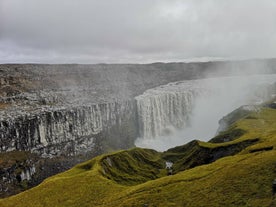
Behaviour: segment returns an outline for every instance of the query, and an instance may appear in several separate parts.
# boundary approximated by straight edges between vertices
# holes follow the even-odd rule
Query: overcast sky
[[[276,57],[276,0],[270,0],[0,0],[0,63],[17,62],[64,63],[145,63],[159,61],[180,61],[218,59],[263,58]]]

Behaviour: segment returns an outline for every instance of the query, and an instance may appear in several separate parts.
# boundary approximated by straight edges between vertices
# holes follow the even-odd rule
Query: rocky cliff
[[[193,90],[184,92],[175,92],[169,95],[146,96],[146,99],[133,98],[142,94],[145,90],[175,81],[203,78],[207,76],[223,76],[231,74],[239,74],[242,68],[248,68],[258,65],[266,69],[261,72],[268,73],[275,72],[276,60],[255,60],[253,61],[194,63],[158,63],[143,65],[128,64],[118,65],[108,65],[104,64],[92,65],[56,65],[14,64],[0,65],[0,141],[1,161],[0,159],[2,181],[0,183],[2,190],[0,196],[5,196],[17,192],[14,187],[20,186],[20,190],[37,184],[47,177],[54,174],[65,170],[79,162],[96,155],[110,150],[128,148],[134,146],[135,139],[139,136],[151,137],[162,134],[162,128],[171,125],[178,127],[186,126],[189,119],[189,111],[193,104],[193,98],[197,92]],[[27,152],[28,156],[21,156],[21,152]],[[14,155],[9,163],[10,152]],[[246,73],[256,73],[255,69]],[[151,108],[146,108],[149,103]],[[148,113],[154,115],[148,117]]]
[[[265,105],[254,106],[260,110],[250,112],[246,115],[237,119],[226,131],[220,134],[220,139],[213,143],[195,140],[184,145],[172,148],[162,153],[154,150],[137,148],[110,153],[99,156],[78,165],[67,171],[47,179],[38,186],[23,193],[4,199],[0,199],[0,205],[9,207],[20,206],[99,206],[119,206],[123,207],[134,206],[185,206],[198,207],[229,206],[237,207],[252,206],[256,207],[263,206],[275,206],[274,184],[276,173],[276,137],[275,133],[276,123],[276,111],[273,106],[276,100]],[[234,137],[232,133],[236,134],[237,129],[243,131],[242,135],[237,138],[224,141],[223,136]]]
[[[42,111],[37,111],[10,117],[2,117],[0,124],[1,131],[0,136],[1,140],[0,149],[3,152],[16,150],[20,150],[36,152],[44,157],[48,157],[64,155],[72,156],[78,154],[82,154],[97,150],[101,147],[99,143],[104,140],[97,140],[107,136],[111,139],[119,139],[113,142],[113,148],[120,148],[129,147],[136,135],[136,127],[134,126],[136,122],[136,106],[133,101],[123,101],[125,102],[103,103],[83,106],[63,108],[49,108]]]
[[[136,145],[141,147],[152,148],[156,150],[163,151],[167,149],[191,140],[196,138],[206,141],[211,138],[217,133],[224,130],[236,120],[235,117],[245,116],[251,110],[258,110],[251,106],[245,106],[228,116],[221,119],[227,113],[242,105],[258,104],[263,103],[267,100],[271,100],[276,94],[276,74],[268,75],[252,75],[244,77],[229,77],[211,78],[192,80],[187,80],[171,83],[147,90],[143,94],[136,97],[138,114],[139,133],[139,137],[136,141]]]

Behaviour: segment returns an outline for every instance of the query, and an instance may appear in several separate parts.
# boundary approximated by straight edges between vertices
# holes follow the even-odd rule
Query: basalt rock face
[[[7,196],[36,185],[44,179],[54,174],[68,169],[78,163],[108,150],[123,149],[134,146],[134,140],[137,136],[137,113],[135,101],[130,99],[129,92],[124,93],[122,84],[119,79],[120,75],[124,76],[124,69],[119,76],[114,73],[114,80],[109,83],[113,73],[104,71],[100,72],[96,69],[90,68],[77,72],[70,66],[63,68],[55,69],[55,66],[30,66],[29,70],[27,65],[2,65],[0,110],[0,150],[4,157],[0,162],[1,172],[0,171],[1,180],[0,184],[1,190],[0,197]],[[13,162],[9,162],[4,166],[2,162],[11,159],[6,154],[20,152],[21,150],[32,153],[22,161],[19,155]],[[34,154],[38,156],[35,161],[29,158]],[[30,167],[28,163],[33,163]],[[123,89],[118,92],[119,88]]]
[[[6,181],[0,182],[2,191],[1,197],[16,193],[21,190],[37,184],[47,177],[70,168],[77,163],[109,150],[128,148],[133,146],[135,139],[139,136],[138,129],[142,134],[141,123],[147,124],[151,121],[147,119],[141,121],[138,114],[148,113],[145,99],[137,102],[134,98],[148,89],[172,82],[184,80],[196,79],[205,77],[207,73],[216,76],[226,75],[231,71],[235,73],[232,69],[248,67],[256,64],[265,65],[268,70],[264,73],[275,72],[276,60],[269,60],[265,61],[258,61],[191,63],[157,63],[144,65],[140,64],[108,65],[104,64],[92,65],[60,65],[12,64],[0,65],[0,153],[4,158],[0,158],[1,178]],[[157,123],[160,127],[167,126],[168,121],[178,128],[186,124],[189,117],[189,110],[193,103],[193,98],[196,92],[180,93],[160,97],[160,104],[165,102],[168,104],[162,108],[168,110],[183,105],[179,119],[174,123],[172,117],[177,115],[180,111],[170,112]],[[22,160],[19,155],[13,162],[3,165],[3,161],[9,160],[8,153],[26,152],[31,153]],[[142,131],[150,136],[160,133],[160,130],[152,126],[149,131]],[[158,118],[158,108],[151,108],[152,112]],[[156,101],[149,97],[152,107]],[[22,181],[28,180],[27,184]],[[170,106],[170,99],[173,103]],[[159,105],[159,109],[163,106]]]
[[[1,190],[0,197],[5,197],[29,188],[38,184],[46,178],[50,176],[68,169],[76,164],[108,150],[131,148],[137,135],[136,106],[134,101],[125,101],[123,102],[94,104],[89,106],[70,107],[61,109],[54,109],[54,108],[36,113],[22,114],[14,117],[2,118],[0,122],[1,134],[0,132],[1,140],[0,144],[2,154],[21,152],[31,152],[25,159],[17,158],[12,165],[9,161],[6,166],[2,166],[0,158],[0,164],[1,168],[0,175],[2,179],[0,183]],[[3,161],[11,159],[7,156]],[[34,155],[37,159],[31,159]]]
[[[22,65],[0,65],[0,91],[1,95],[0,104],[0,148],[1,152],[16,150],[26,150],[37,152],[45,157],[60,155],[75,155],[79,153],[95,151],[100,153],[103,145],[111,145],[115,148],[124,148],[132,146],[137,135],[137,117],[137,112],[134,97],[140,94],[145,90],[169,82],[200,77],[199,70],[208,70],[200,65],[177,63],[167,64],[155,63],[157,64],[139,65],[107,65],[103,64],[95,65],[34,65],[30,64]]]
[[[3,118],[0,120],[1,136],[0,148],[2,152],[16,150],[20,150],[36,152],[44,157],[51,156],[84,154],[85,153],[100,149],[100,137],[116,137],[123,134],[117,142],[114,148],[120,148],[131,147],[126,143],[131,143],[136,136],[136,127],[134,126],[136,118],[136,109],[133,101],[127,101],[119,103],[104,103],[87,106],[81,106],[72,108],[56,109],[54,108],[50,110],[32,114],[15,117]]]
[[[0,153],[0,198],[15,194],[35,186],[41,182],[46,178],[53,175],[66,170],[79,163],[88,158],[87,157],[81,156],[57,156],[50,158],[43,158],[36,153],[32,153],[28,151],[15,151]]]

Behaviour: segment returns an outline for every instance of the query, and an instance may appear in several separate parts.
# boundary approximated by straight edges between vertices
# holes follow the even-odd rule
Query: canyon
[[[241,85],[245,88],[236,87],[236,90],[250,88],[251,94],[250,101],[255,102],[261,99],[265,100],[274,95],[276,90],[275,80],[276,66],[276,59],[258,60],[227,62],[175,63],[130,64],[66,65],[6,64],[0,65],[0,92],[1,96],[0,105],[0,135],[1,167],[0,196],[4,197],[21,191],[38,184],[44,179],[52,175],[65,170],[82,161],[103,153],[120,149],[127,149],[139,145],[147,147],[153,147],[157,145],[156,138],[163,136],[165,140],[176,131],[186,129],[192,126],[198,127],[194,122],[195,113],[203,114],[197,110],[197,103],[204,103],[201,98],[211,97],[213,93],[222,98],[226,98],[229,94],[222,95],[214,86],[219,85],[218,79],[224,82],[230,79],[224,76],[240,76],[244,78],[237,82],[246,82],[249,76],[253,77],[251,83],[255,83],[255,89],[251,90],[253,85]],[[264,83],[257,83],[252,75],[261,74],[266,77]],[[220,110],[216,122],[234,108]],[[248,104],[247,100],[242,100],[237,104]],[[188,140],[181,139],[182,145]],[[147,143],[153,140],[152,145]]]

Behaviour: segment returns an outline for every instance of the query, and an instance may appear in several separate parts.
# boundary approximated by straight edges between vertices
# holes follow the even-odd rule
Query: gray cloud
[[[95,63],[100,62],[141,62],[164,61],[178,61],[199,58],[239,58],[276,57],[276,0],[234,0],[230,1],[226,0],[138,0],[77,0],[0,0],[0,62],[46,62],[50,63],[61,62]]]

